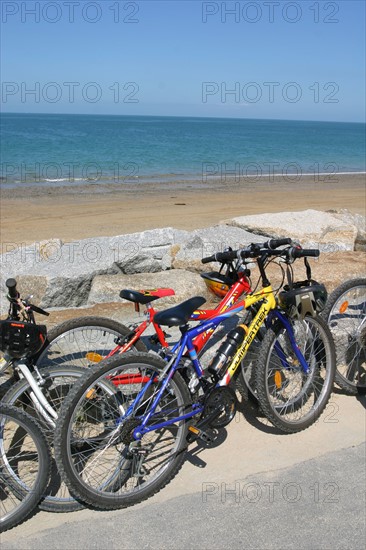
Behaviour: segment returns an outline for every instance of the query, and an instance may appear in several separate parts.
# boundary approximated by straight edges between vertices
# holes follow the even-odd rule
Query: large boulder
[[[245,246],[254,241],[253,240],[254,235],[238,227],[222,224],[211,227],[193,231],[185,241],[172,248],[172,267],[175,269],[186,269],[197,272],[201,272],[206,269],[201,262],[202,258],[210,256],[218,252],[222,252],[225,248],[229,246],[234,250]],[[210,266],[210,269],[218,269],[218,265],[216,262]]]
[[[185,270],[176,269],[157,273],[146,273],[130,275],[106,275],[96,276],[93,281],[89,295],[88,302],[89,305],[106,302],[120,302],[125,303],[128,301],[120,299],[119,294],[121,289],[145,290],[157,288],[171,288],[175,291],[175,295],[165,297],[159,299],[159,309],[182,301],[197,295],[203,296],[209,299],[207,289],[203,279],[196,274]]]
[[[64,243],[58,239],[34,243],[29,246],[8,245],[0,258],[0,288],[5,289],[5,280],[9,277],[16,277],[22,296],[34,294],[34,302],[45,308],[69,308],[119,300],[119,289],[129,287],[134,289],[167,286],[177,291],[175,297],[165,299],[164,304],[175,303],[195,295],[207,295],[204,283],[196,272],[216,270],[219,264],[201,265],[202,258],[223,250],[228,246],[235,249],[257,241],[288,236],[300,241],[305,248],[314,247],[333,254],[322,255],[317,266],[328,266],[318,273],[315,267],[314,274],[321,280],[327,280],[335,286],[339,282],[356,274],[363,274],[365,269],[365,255],[360,252],[343,260],[336,254],[353,250],[355,245],[365,249],[365,217],[345,211],[326,212],[309,210],[302,212],[292,212],[239,217],[216,226],[190,232],[166,228],[113,237],[101,237]],[[4,314],[9,307],[4,292],[0,292],[0,313]],[[295,269],[302,266],[302,262],[296,262]],[[258,273],[253,269],[253,281]]]
[[[355,250],[357,250],[366,252],[366,217],[358,213],[353,213],[346,209],[340,209],[336,210],[331,210],[327,211],[337,218],[341,220],[345,223],[349,225],[354,225],[357,230],[357,234],[355,242]]]
[[[294,212],[271,213],[238,217],[226,221],[227,224],[239,227],[263,237],[277,238],[286,237],[290,237],[300,242],[304,248],[318,248],[322,251],[327,252],[332,252],[346,250],[354,250],[356,238],[358,233],[357,229],[353,223],[349,221],[345,221],[328,212],[323,212],[309,209],[304,211]]]
[[[103,274],[113,274],[124,273],[131,274],[139,272],[154,272],[163,271],[171,268],[171,247],[181,242],[188,237],[189,233],[171,228],[164,228],[144,232],[112,237],[100,237],[64,243],[57,239],[34,243],[29,246],[19,246],[9,247],[6,253],[1,256],[0,279],[0,288],[4,288],[5,280],[9,277],[18,278],[22,276],[42,277],[46,282],[45,289],[42,296],[41,307],[75,307],[85,304],[88,298],[92,282],[95,276]],[[2,299],[1,304],[1,313],[5,311],[7,305]]]

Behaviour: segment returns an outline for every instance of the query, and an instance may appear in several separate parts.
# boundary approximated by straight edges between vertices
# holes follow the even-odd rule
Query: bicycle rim
[[[329,312],[328,323],[335,342],[337,355],[337,374],[343,378],[346,382],[357,387],[366,388],[366,284],[360,284],[347,290],[338,298]]]
[[[45,497],[43,501],[40,505],[40,508],[47,511],[62,512],[73,511],[82,507],[69,493],[67,486],[61,480],[54,457],[53,446],[53,442],[54,430],[36,409],[34,404],[30,397],[30,388],[27,381],[22,379],[11,388],[4,397],[4,402],[20,408],[32,417],[36,418],[46,438],[51,451],[51,474],[49,484],[45,492]],[[85,369],[77,368],[70,369],[66,367],[60,367],[51,369],[44,369],[42,373],[45,382],[41,389],[48,402],[52,407],[56,413],[58,413],[65,398],[76,380],[85,373]]]
[[[181,422],[145,434],[139,442],[135,442],[132,436],[134,429],[138,426],[157,393],[157,377],[161,370],[132,357],[120,367],[112,359],[113,367],[102,375],[89,377],[84,384],[79,384],[78,392],[73,400],[69,403],[64,425],[59,424],[58,431],[64,432],[61,437],[62,459],[70,487],[82,499],[94,506],[116,508],[130,505],[149,497],[167,483],[175,473],[176,462],[181,462],[181,452],[185,442],[186,432],[185,422]],[[181,389],[182,381],[178,384],[173,378],[162,396],[157,410],[149,425],[154,425],[183,414],[185,404]],[[113,381],[113,390],[103,385],[106,380]],[[143,395],[137,405],[135,401],[137,396],[141,391]]]
[[[258,367],[261,373],[257,382],[262,385],[261,404],[263,399],[265,412],[271,421],[278,427],[287,431],[297,431],[305,428],[312,424],[318,418],[328,402],[333,384],[335,371],[335,360],[333,343],[328,330],[322,321],[308,316],[305,320],[292,322],[296,343],[306,361],[308,368],[308,372],[304,371],[298,360],[292,347],[286,330],[282,327],[271,333],[267,340],[267,349],[263,367]]]
[[[32,511],[43,496],[47,485],[50,467],[50,459],[49,450],[41,429],[30,416],[12,406],[1,405],[0,412],[0,531],[4,531],[23,521]]]

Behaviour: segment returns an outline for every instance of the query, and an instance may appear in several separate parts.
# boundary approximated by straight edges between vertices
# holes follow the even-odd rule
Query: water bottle
[[[219,378],[225,373],[227,364],[229,363],[242,343],[246,334],[246,329],[245,325],[240,325],[230,331],[225,340],[220,346],[215,356],[212,360],[208,368],[208,372],[213,375],[217,378]]]

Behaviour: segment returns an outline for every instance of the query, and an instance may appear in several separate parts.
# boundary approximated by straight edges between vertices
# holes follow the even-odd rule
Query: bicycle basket
[[[217,297],[222,298],[226,295],[229,289],[234,283],[235,281],[229,277],[223,275],[218,272],[210,272],[206,273],[202,273],[200,274],[204,281],[209,291]]]
[[[290,317],[299,318],[303,318],[307,315],[314,316],[319,313],[324,309],[327,299],[327,292],[325,286],[313,280],[308,281],[294,282],[291,289],[289,285],[285,285],[283,291],[279,292],[278,300],[279,306],[287,312]]]
[[[18,359],[27,356],[31,356],[36,354],[42,346],[45,340],[47,334],[47,330],[46,326],[26,322],[10,320],[0,321],[0,349],[3,353],[7,353],[10,357]]]

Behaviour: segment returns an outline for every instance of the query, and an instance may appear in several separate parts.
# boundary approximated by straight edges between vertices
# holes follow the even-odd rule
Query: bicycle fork
[[[304,373],[308,374],[310,370],[308,364],[303,355],[296,341],[292,326],[288,319],[280,311],[276,310],[272,312],[280,321],[283,325],[286,331],[290,341],[291,346],[300,365]],[[277,341],[274,346],[280,360],[284,368],[287,369],[291,368],[291,365],[289,365],[287,357],[280,344]]]
[[[29,384],[32,390],[28,393],[31,399],[37,412],[42,416],[53,429],[55,428],[58,415],[52,408],[43,394],[40,385],[45,382],[38,369],[35,369],[38,377],[38,382],[35,380],[26,364],[18,362],[16,366],[19,372],[20,378],[25,378]]]

